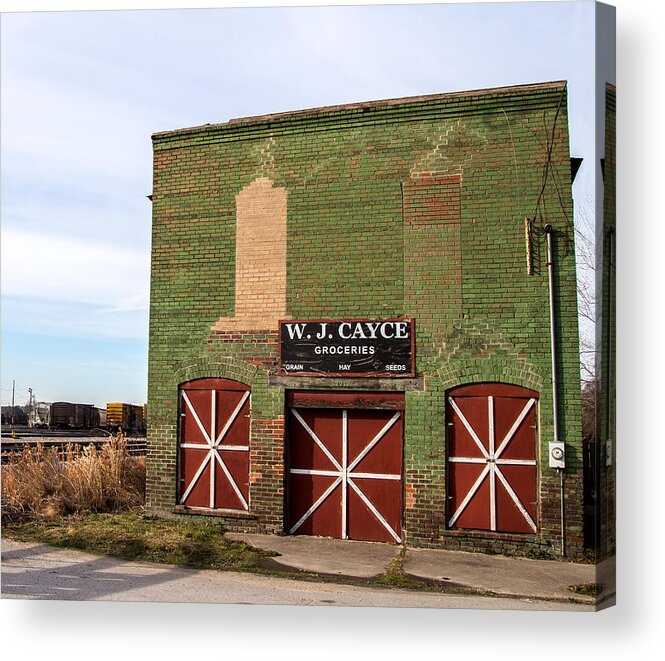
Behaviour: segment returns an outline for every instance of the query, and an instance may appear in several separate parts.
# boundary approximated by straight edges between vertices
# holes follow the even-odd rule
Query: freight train
[[[124,432],[130,434],[144,434],[146,430],[146,415],[145,406],[114,402],[107,403],[107,408],[103,409],[87,404],[64,402],[55,402],[50,404],[47,418],[49,429],[104,429],[114,433],[120,429]]]

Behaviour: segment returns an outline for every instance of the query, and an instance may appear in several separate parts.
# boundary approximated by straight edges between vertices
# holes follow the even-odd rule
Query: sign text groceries
[[[342,375],[346,374],[375,376],[384,375],[413,375],[413,322],[409,319],[392,319],[388,320],[376,320],[280,322],[281,372],[291,374],[335,374]]]

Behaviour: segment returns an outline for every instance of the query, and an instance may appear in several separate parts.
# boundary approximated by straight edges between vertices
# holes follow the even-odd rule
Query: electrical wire
[[[543,173],[543,179],[541,189],[532,215],[534,219],[537,218],[547,183],[549,172],[551,165],[552,152],[555,141],[554,137],[558,119],[563,100],[567,91],[567,82],[565,82],[560,96],[552,125],[551,135],[551,139],[548,139],[547,146],[548,153]],[[545,224],[541,221],[541,226],[544,231]]]

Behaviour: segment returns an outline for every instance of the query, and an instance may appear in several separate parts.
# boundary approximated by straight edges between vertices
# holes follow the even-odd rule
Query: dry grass
[[[143,505],[145,493],[145,459],[129,455],[126,440],[119,435],[106,442],[99,451],[93,445],[82,448],[67,446],[62,458],[58,449],[42,447],[26,448],[19,453],[12,454],[9,463],[2,467],[2,523],[15,522],[33,518],[46,518],[85,512],[111,512],[129,509]]]

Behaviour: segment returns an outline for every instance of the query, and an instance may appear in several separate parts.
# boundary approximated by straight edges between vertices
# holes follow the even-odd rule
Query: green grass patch
[[[427,585],[426,582],[409,576],[404,573],[403,568],[406,558],[406,548],[402,547],[396,558],[389,564],[384,573],[374,579],[374,582],[378,585],[388,587],[393,587],[411,589],[426,589]]]
[[[242,542],[228,540],[224,536],[224,528],[218,524],[188,522],[154,518],[135,513],[93,514],[28,521],[3,527],[3,535],[18,541],[37,542],[59,547],[72,548],[92,553],[118,557],[123,559],[180,565],[201,569],[211,569],[233,571],[250,571],[258,569],[263,559],[275,554],[256,549]]]

